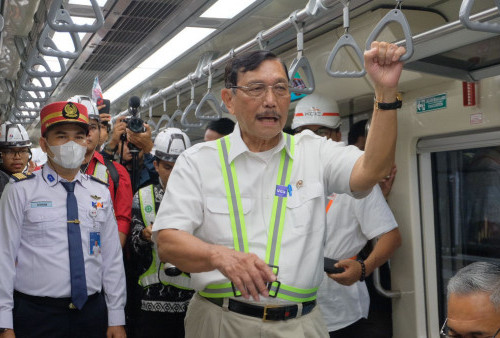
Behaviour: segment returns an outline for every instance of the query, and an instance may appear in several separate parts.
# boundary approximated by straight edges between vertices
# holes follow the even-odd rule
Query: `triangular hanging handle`
[[[195,85],[192,79],[193,75],[195,74],[189,74],[188,78],[191,84],[191,88],[190,103],[185,109],[183,113],[180,121],[182,126],[187,127],[192,127],[197,128],[202,126],[203,122],[201,121],[193,123],[189,122],[188,120],[188,116],[192,111],[195,112],[197,107],[197,105],[195,101]]]
[[[34,92],[37,97],[33,97],[25,90],[21,88],[18,92],[17,97],[17,101],[24,102],[41,102],[43,103],[47,101],[49,97],[49,94],[46,94],[46,96],[42,97],[40,93],[48,93],[48,91],[39,90],[30,92]]]
[[[394,22],[399,23],[402,28],[403,32],[405,36],[406,53],[400,57],[400,61],[406,61],[411,58],[414,52],[413,45],[413,40],[409,24],[400,7],[390,11],[389,11],[381,20],[370,34],[366,43],[366,50],[370,50],[372,42],[376,40],[376,39],[380,33],[389,23]]]
[[[340,78],[354,78],[363,77],[366,73],[364,66],[364,58],[363,53],[353,37],[348,33],[347,33],[340,37],[329,56],[326,66],[326,70],[327,74],[333,77]],[[362,68],[360,71],[332,71],[331,68],[336,56],[340,49],[348,46],[352,47],[355,51]]]
[[[198,128],[202,126],[204,122],[200,121],[195,123],[188,122],[188,115],[196,110],[197,104],[196,104],[193,99],[188,106],[185,109],[182,115],[181,120],[181,125],[184,127],[189,127]]]
[[[57,58],[59,62],[60,70],[58,71],[52,71],[49,65],[45,59],[38,53],[28,59],[25,70],[28,75],[35,77],[62,77],[66,73],[66,69],[65,64],[62,58]],[[46,71],[35,70],[34,67],[38,65],[42,66]]]
[[[63,58],[74,59],[78,57],[82,53],[82,48],[80,39],[77,33],[73,32],[69,32],[73,42],[75,48],[74,52],[67,51],[63,51],[59,50],[55,43],[49,35],[51,28],[46,24],[43,30],[37,43],[37,47],[40,52],[41,53],[46,56],[51,56]]]
[[[152,117],[152,106],[149,106],[149,118],[146,122],[151,128],[152,133],[156,132],[158,128],[158,126],[154,121]]]
[[[290,90],[295,93],[302,94],[310,94],[314,92],[315,88],[315,82],[313,73],[312,68],[308,60],[304,55],[298,59],[294,59],[290,67],[289,74],[290,81],[291,81],[293,86]],[[301,67],[307,80],[308,87],[305,86],[304,81],[296,81],[300,79],[295,79],[296,74]]]
[[[179,109],[177,109],[170,118],[170,119],[167,125],[167,128],[176,127],[178,128],[182,126],[180,122],[180,120],[176,125],[176,119],[179,118],[179,119],[182,118],[183,114],[183,110]]]
[[[96,0],[90,0],[92,8],[95,14],[96,21],[92,24],[75,24],[71,19],[70,13],[61,7],[64,0],[55,0],[52,4],[47,17],[48,25],[54,30],[60,32],[95,32],[101,28],[104,23],[104,19],[103,14]],[[67,19],[69,16],[69,20]]]
[[[460,8],[459,15],[460,22],[466,27],[471,30],[495,33],[497,34],[500,33],[500,25],[496,23],[491,23],[475,21],[470,20],[471,11],[475,1],[473,0],[463,0]],[[500,13],[500,0],[494,0],[497,6]]]
[[[221,118],[222,112],[219,102],[213,93],[207,92],[203,98],[201,99],[196,108],[195,112],[195,116],[200,120],[207,120],[205,121],[217,120]],[[208,115],[202,110],[205,106],[210,108],[213,113],[214,114]]]
[[[299,94],[311,94],[315,89],[315,84],[314,75],[312,69],[308,60],[303,54],[304,44],[304,22],[298,22],[297,11],[294,11],[290,16],[289,20],[294,26],[297,32],[297,56],[292,62],[289,69],[289,78],[292,85],[290,91]],[[302,68],[307,81],[306,83],[301,79],[295,77],[300,68]],[[309,86],[305,87],[307,83]]]
[[[211,72],[212,65],[210,62],[208,65],[208,78],[207,93],[203,97],[198,104],[195,111],[195,115],[199,120],[206,121],[217,120],[221,118],[222,112],[218,101],[216,97],[212,94],[211,90],[212,86],[212,70]],[[207,106],[211,109],[208,110],[213,112],[209,115],[202,111],[203,106]]]
[[[50,85],[46,85],[44,80],[42,79],[44,78],[37,77],[33,77],[37,79],[38,79],[41,85],[42,86],[37,86],[32,83],[27,82],[29,79],[27,73],[23,73],[20,80],[20,84],[21,88],[27,91],[43,91],[48,92],[53,91],[56,87],[57,85],[54,79],[55,78],[49,77],[48,80],[49,78],[51,83]]]

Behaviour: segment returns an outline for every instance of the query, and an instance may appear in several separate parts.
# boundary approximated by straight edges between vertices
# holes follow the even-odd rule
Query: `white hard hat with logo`
[[[334,129],[340,128],[341,120],[338,107],[336,101],[316,94],[312,94],[305,97],[298,102],[295,108],[294,116],[291,127],[293,130],[299,127],[307,125],[319,125]]]
[[[99,112],[96,103],[93,102],[88,96],[82,95],[75,95],[67,100],[67,101],[79,103],[83,105],[87,108],[87,111],[89,119],[92,119],[99,120]]]
[[[156,137],[154,143],[152,154],[159,159],[164,161],[175,162],[179,155],[185,150],[191,146],[191,143],[189,138],[184,132],[177,128],[167,128],[159,133]]]
[[[25,128],[20,124],[14,124],[10,122],[6,122],[0,126],[0,147],[31,147],[32,144],[30,140],[27,132]]]

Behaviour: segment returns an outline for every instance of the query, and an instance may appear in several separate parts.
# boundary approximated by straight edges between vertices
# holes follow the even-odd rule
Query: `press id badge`
[[[90,232],[89,239],[89,246],[90,250],[89,254],[95,256],[99,255],[101,252],[100,232]]]

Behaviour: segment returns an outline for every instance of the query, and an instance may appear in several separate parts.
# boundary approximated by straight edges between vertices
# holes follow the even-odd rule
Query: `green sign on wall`
[[[440,94],[428,97],[422,98],[417,99],[416,102],[417,113],[422,113],[440,109],[443,109],[447,107],[447,93],[442,93],[444,94]]]

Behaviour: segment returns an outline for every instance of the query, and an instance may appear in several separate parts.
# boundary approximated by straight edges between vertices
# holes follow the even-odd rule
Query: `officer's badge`
[[[63,117],[67,118],[68,119],[78,119],[80,114],[76,105],[72,102],[68,102],[64,107],[62,113]]]
[[[36,176],[32,173],[25,174],[21,173],[16,173],[11,175],[15,182],[19,182],[24,180],[33,178]]]
[[[102,198],[96,195],[91,195],[90,197],[95,200],[99,200]]]

